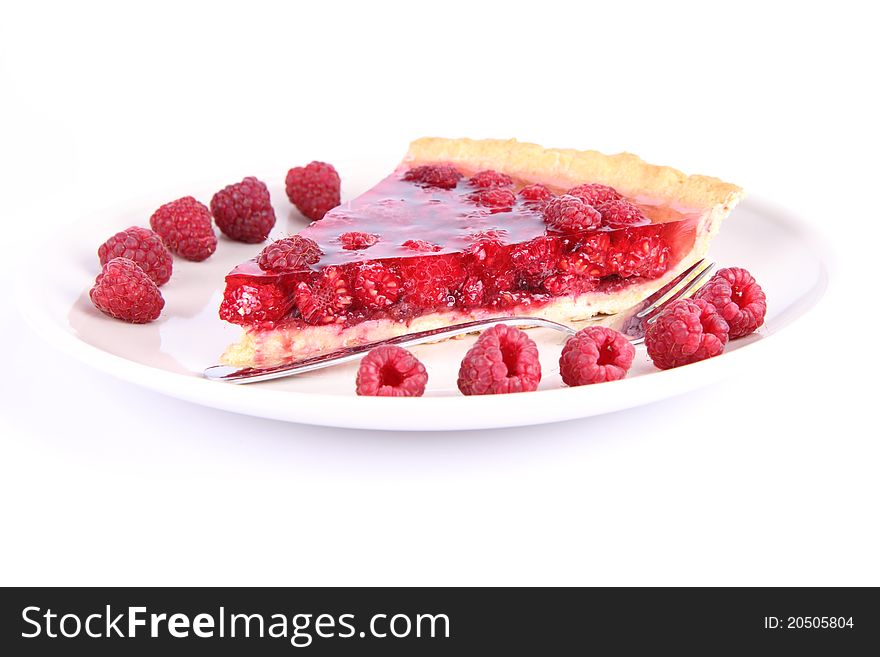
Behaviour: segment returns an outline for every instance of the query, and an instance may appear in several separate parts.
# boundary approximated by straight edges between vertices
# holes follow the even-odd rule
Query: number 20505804
[[[791,616],[786,617],[764,616],[764,627],[767,629],[852,629],[854,625],[853,617],[846,617],[842,616],[838,617],[832,616],[813,617]]]

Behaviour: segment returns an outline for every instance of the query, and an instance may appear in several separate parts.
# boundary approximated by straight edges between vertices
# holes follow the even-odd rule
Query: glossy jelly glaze
[[[220,314],[223,319],[265,330],[282,323],[353,324],[367,319],[390,318],[401,321],[443,308],[508,310],[524,306],[534,309],[555,298],[592,291],[615,290],[660,276],[677,263],[693,244],[699,211],[662,204],[647,198],[630,198],[643,215],[625,228],[603,224],[596,229],[561,232],[548,225],[544,213],[547,201],[526,200],[518,193],[530,181],[515,181],[485,190],[474,185],[463,175],[450,190],[406,180],[407,169],[400,169],[357,198],[334,209],[298,234],[316,242],[322,254],[317,261],[292,272],[263,271],[255,258],[236,267],[226,278],[227,288]],[[552,195],[564,194],[566,190],[550,189]]]

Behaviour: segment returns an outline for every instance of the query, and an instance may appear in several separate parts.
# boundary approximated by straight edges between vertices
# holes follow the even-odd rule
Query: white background
[[[0,584],[880,584],[878,525],[877,361],[874,268],[877,258],[877,41],[865,3],[644,3],[543,3],[141,3],[8,3],[0,14],[0,255],[4,267],[52,267],[39,259],[39,236],[90,212],[154,189],[275,166],[280,172],[316,158],[336,162],[342,174],[364,161],[389,170],[418,135],[515,137],[552,146],[634,151],[647,159],[721,177],[800,212],[827,236],[839,260],[825,308],[782,337],[772,366],[680,398],[603,417],[542,427],[483,432],[398,434],[296,426],[208,410],[118,382],[50,350],[22,327],[7,290],[0,336],[4,357],[0,421]]]

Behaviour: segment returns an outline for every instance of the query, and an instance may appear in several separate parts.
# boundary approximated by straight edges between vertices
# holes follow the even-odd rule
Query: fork
[[[390,345],[407,347],[470,333],[500,324],[554,329],[571,337],[578,330],[564,324],[538,317],[498,317],[472,321],[425,331],[406,334],[383,340],[345,348],[328,353],[266,368],[239,368],[223,365],[208,367],[203,374],[208,379],[241,384],[263,381],[291,376],[332,366],[359,359],[376,347]],[[692,265],[667,284],[641,302],[624,311],[591,319],[578,324],[599,325],[616,329],[628,337],[634,345],[643,342],[646,329],[664,307],[674,301],[692,294],[700,287],[714,267],[714,263],[702,259]]]

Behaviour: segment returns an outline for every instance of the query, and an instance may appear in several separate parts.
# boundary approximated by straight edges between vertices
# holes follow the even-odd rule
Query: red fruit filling
[[[541,184],[533,184],[523,187],[519,192],[519,196],[527,201],[545,201],[550,199],[554,194],[545,186]]]
[[[340,235],[339,240],[345,250],[359,250],[368,248],[376,244],[380,240],[378,235],[361,232],[347,232]]]
[[[593,183],[587,183],[572,188],[565,193],[568,195],[578,197],[586,203],[594,207],[598,207],[606,203],[619,200],[623,198],[614,188],[604,185]]]
[[[405,397],[421,396],[424,392],[428,378],[426,370],[422,363],[407,350],[394,346],[383,346],[372,350],[360,363],[356,380],[356,391],[358,395]]]
[[[624,199],[612,200],[597,206],[601,215],[603,225],[615,228],[646,224],[650,222],[636,205]]]
[[[457,185],[462,176],[460,172],[452,165],[427,165],[416,167],[407,171],[404,176],[404,180],[421,184],[427,187],[434,187],[444,189],[452,189]]]
[[[270,244],[252,261],[241,264],[229,274],[220,316],[229,321],[259,329],[280,323],[352,325],[370,319],[390,319],[406,322],[421,315],[444,310],[506,312],[525,308],[536,311],[561,296],[614,290],[664,275],[692,247],[699,214],[640,199],[637,206],[603,185],[580,185],[566,193],[537,184],[525,185],[497,172],[480,172],[466,179],[455,167],[442,163],[396,172],[354,201],[335,208],[296,235]],[[630,206],[639,214],[635,225],[621,219],[608,220],[609,212],[629,211]]]
[[[382,309],[392,305],[400,297],[402,286],[401,279],[397,274],[380,262],[365,264],[359,268],[354,278],[354,297],[367,309]]]
[[[492,208],[502,208],[511,209],[516,202],[516,195],[511,191],[507,189],[497,188],[492,188],[479,191],[471,195],[471,198],[480,205]]]
[[[402,243],[402,247],[412,251],[426,253],[430,252],[433,253],[442,250],[441,246],[421,240],[414,240],[410,239]]]
[[[550,228],[558,232],[573,233],[594,230],[600,227],[602,219],[600,212],[577,197],[566,195],[549,200],[543,210],[545,221]]]
[[[472,186],[482,188],[505,187],[513,185],[513,181],[511,177],[505,174],[492,170],[484,170],[473,175],[468,181]]]
[[[536,345],[522,330],[502,324],[484,331],[462,360],[457,383],[460,391],[466,395],[498,394],[536,390],[541,378],[541,369]]]
[[[297,284],[294,294],[294,300],[304,321],[310,324],[321,324],[338,323],[344,320],[343,312],[352,304],[352,297],[349,291],[349,284],[340,268],[331,266],[327,268],[310,283],[302,282]]]
[[[233,323],[256,325],[270,328],[274,323],[288,315],[293,306],[293,300],[288,293],[274,283],[266,283],[251,285],[246,283],[238,286],[227,288],[219,310],[220,318]]]

